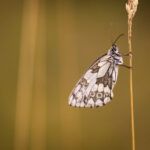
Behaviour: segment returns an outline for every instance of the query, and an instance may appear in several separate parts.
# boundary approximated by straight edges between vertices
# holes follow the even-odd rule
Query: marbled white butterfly
[[[79,107],[89,107],[93,108],[96,107],[103,106],[109,102],[110,102],[113,97],[113,89],[116,83],[117,79],[119,66],[122,65],[122,66],[130,68],[129,66],[123,65],[123,60],[122,56],[123,56],[119,51],[119,48],[115,45],[116,41],[124,34],[120,34],[110,48],[107,53],[100,57],[96,60],[93,63],[86,72],[77,83],[75,87],[71,93],[69,97],[69,104],[70,106]],[[129,53],[125,55],[124,56],[128,56],[129,54]]]

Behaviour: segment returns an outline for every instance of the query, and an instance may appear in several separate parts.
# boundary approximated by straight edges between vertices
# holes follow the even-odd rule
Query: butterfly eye
[[[116,45],[114,43],[112,46],[112,51],[115,52],[116,52]]]
[[[114,46],[112,49],[113,52],[116,52],[116,48]]]

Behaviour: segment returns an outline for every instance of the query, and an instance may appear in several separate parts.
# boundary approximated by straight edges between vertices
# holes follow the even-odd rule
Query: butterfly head
[[[119,64],[117,65],[122,64],[123,64],[123,59],[120,53],[119,54],[119,49],[114,43],[112,46],[108,51],[107,55],[108,55],[114,59],[115,64]]]
[[[115,40],[112,45],[108,52],[108,55],[111,55],[113,57],[120,57],[122,55],[119,53],[119,49],[116,44],[116,43],[120,37],[124,35],[125,34],[120,34]]]
[[[116,45],[117,44],[113,44],[112,46],[108,51],[108,55],[115,56],[115,55],[120,56],[119,49]]]

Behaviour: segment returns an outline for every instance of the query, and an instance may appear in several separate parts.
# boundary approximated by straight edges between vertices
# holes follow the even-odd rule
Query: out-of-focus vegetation
[[[118,81],[114,91],[114,98],[112,102],[103,108],[93,109],[82,109],[72,108],[68,106],[68,96],[76,82],[88,67],[93,60],[107,51],[115,37],[122,33],[127,34],[127,15],[125,9],[125,1],[104,0],[96,1],[89,0],[85,1],[73,0],[18,0],[10,1],[0,1],[0,4],[0,69],[0,139],[0,149],[3,150],[66,150],[100,150],[98,149],[107,150],[113,149],[118,150],[131,150],[131,144],[130,110],[129,89],[129,71],[120,67]],[[133,71],[135,104],[135,121],[136,143],[137,149],[150,149],[149,138],[150,140],[150,123],[149,119],[150,111],[149,107],[150,103],[149,82],[150,71],[149,66],[150,61],[149,57],[150,53],[150,32],[149,28],[150,24],[150,1],[141,1],[134,21],[133,36]],[[117,43],[122,53],[128,52],[127,40],[127,36],[121,39]],[[124,62],[128,63],[127,57]]]

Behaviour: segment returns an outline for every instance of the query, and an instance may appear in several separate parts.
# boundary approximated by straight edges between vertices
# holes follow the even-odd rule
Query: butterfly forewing
[[[112,92],[115,83],[116,83],[118,72],[118,68],[112,60],[112,58],[108,55],[106,54],[96,60],[89,68],[86,72],[81,78],[78,82],[75,87],[71,93],[69,97],[69,105],[76,107],[96,107],[103,106],[111,100],[113,96],[113,90]]]

